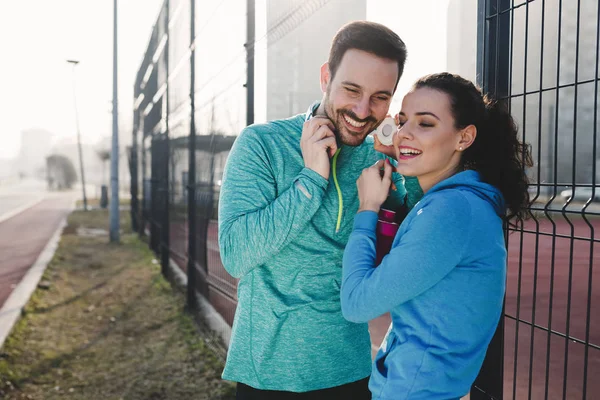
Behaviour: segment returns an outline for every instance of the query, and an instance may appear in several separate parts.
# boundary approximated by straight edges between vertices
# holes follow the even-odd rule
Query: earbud
[[[382,144],[387,146],[392,145],[393,141],[393,137],[397,129],[395,121],[392,117],[386,117],[383,121],[373,133],[377,136],[379,140]]]

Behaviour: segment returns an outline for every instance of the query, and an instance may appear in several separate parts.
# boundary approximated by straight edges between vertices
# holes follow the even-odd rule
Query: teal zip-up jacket
[[[342,317],[340,298],[343,251],[352,230],[353,220],[359,205],[356,182],[363,170],[385,156],[373,150],[373,139],[369,136],[362,145],[355,147],[341,146],[329,182],[317,173],[305,167],[299,145],[305,114],[290,118],[247,127],[236,140],[232,148],[225,168],[219,206],[219,242],[223,266],[233,276],[239,278],[237,307],[223,379],[240,382],[258,389],[302,392],[338,386],[368,377],[371,370],[371,348],[368,325],[349,322]],[[394,197],[404,200],[406,192],[400,176],[395,176],[398,188]],[[409,205],[415,203],[421,194],[416,180],[414,190],[409,190]],[[336,233],[341,194],[343,204],[339,229]],[[337,175],[339,194],[332,178]]]

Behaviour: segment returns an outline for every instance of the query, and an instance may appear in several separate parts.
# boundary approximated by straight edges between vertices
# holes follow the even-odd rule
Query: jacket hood
[[[470,192],[487,201],[492,204],[497,214],[502,217],[506,214],[506,205],[502,194],[496,187],[482,181],[479,173],[472,170],[468,170],[456,174],[451,177],[440,182],[431,188],[427,194],[430,194],[451,188],[454,189],[465,190]]]

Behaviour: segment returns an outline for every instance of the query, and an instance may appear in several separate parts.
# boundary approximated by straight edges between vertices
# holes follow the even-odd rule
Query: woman
[[[499,104],[489,100],[470,82],[456,75],[442,73],[423,77],[403,99],[401,112],[396,117],[399,127],[393,142],[398,173],[417,177],[424,195],[400,226],[391,249],[379,266],[374,266],[377,216],[381,205],[388,195],[392,166],[381,162],[365,170],[357,182],[361,205],[344,255],[341,300],[344,317],[353,322],[366,322],[387,312],[391,313],[392,325],[375,359],[369,384],[374,399],[457,399],[466,394],[476,377],[500,318],[505,287],[506,259],[503,224],[524,220],[529,202],[524,165],[532,165],[528,147],[519,141],[514,120]]]

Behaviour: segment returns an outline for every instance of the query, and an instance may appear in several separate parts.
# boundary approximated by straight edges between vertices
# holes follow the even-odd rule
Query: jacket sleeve
[[[416,177],[410,177],[406,176],[404,179],[404,185],[407,195],[407,203],[408,209],[412,209],[416,204],[416,203],[420,201],[423,195],[422,189]]]
[[[396,191],[391,189],[388,197],[384,203],[382,204],[382,208],[396,210],[404,206],[407,198],[407,193],[404,182],[404,178],[398,173],[394,172],[392,175],[392,180],[396,187]]]
[[[302,169],[288,189],[278,192],[273,168],[278,167],[272,164],[269,154],[260,139],[259,135],[250,128],[246,128],[235,141],[225,166],[219,202],[219,243],[222,262],[228,273],[237,278],[241,277],[263,264],[296,237],[311,219],[321,205],[328,181],[314,171],[307,168]]]
[[[462,198],[453,202],[443,198],[431,199],[424,205],[419,205],[405,232],[379,266],[375,267],[377,214],[370,211],[361,212],[355,217],[354,228],[344,253],[343,262],[343,278],[341,290],[341,304],[344,317],[351,322],[366,322],[416,297],[433,286],[445,277],[461,260],[469,239],[471,216],[469,202],[460,194],[456,194]]]
[[[383,205],[384,208],[393,209],[398,209],[403,206],[406,206],[407,211],[413,208],[418,201],[422,198],[423,193],[416,177],[405,177],[396,172],[392,173],[392,180],[396,187],[396,190],[390,190],[390,194]],[[393,165],[397,165],[397,161],[393,159],[389,158]]]

